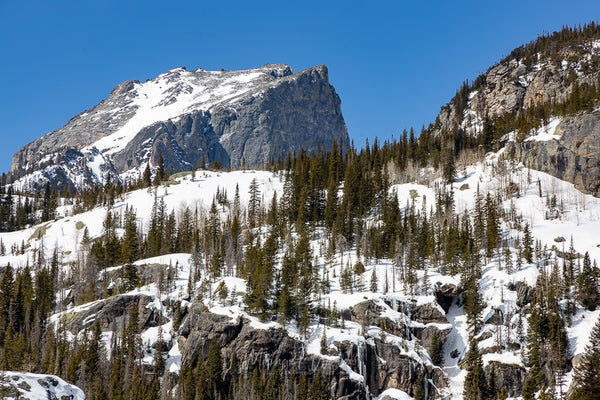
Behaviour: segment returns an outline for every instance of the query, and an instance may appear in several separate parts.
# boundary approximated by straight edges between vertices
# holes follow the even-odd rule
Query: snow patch
[[[90,150],[95,147],[104,154],[109,155],[121,151],[143,128],[161,121],[174,120],[191,111],[208,110],[220,103],[226,102],[239,97],[260,86],[272,82],[276,79],[271,72],[275,69],[281,70],[282,66],[270,66],[248,70],[216,73],[202,70],[190,71],[180,68],[175,69],[160,75],[155,79],[142,83],[135,83],[133,88],[128,94],[130,100],[125,107],[135,110],[133,116],[122,126],[115,131],[88,146],[84,150]],[[117,108],[109,112],[117,115],[121,110]]]
[[[396,400],[411,400],[415,399],[407,394],[407,393],[397,389],[396,389],[391,388],[384,391],[377,397],[373,400],[381,400],[390,398]]]
[[[547,125],[541,127],[531,136],[524,140],[527,141],[541,141],[558,140],[562,136],[554,134],[558,125],[562,122],[561,118],[553,117],[555,118],[551,118]]]
[[[11,396],[2,398],[8,400],[24,399],[33,400],[40,400],[68,398],[74,400],[85,400],[86,397],[83,391],[79,388],[66,382],[62,379],[56,376],[39,374],[5,371],[0,373],[0,388],[8,386],[16,390],[20,394],[16,398]]]

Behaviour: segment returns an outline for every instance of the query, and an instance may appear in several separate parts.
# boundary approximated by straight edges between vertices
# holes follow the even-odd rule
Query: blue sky
[[[600,19],[600,1],[432,1],[428,2],[404,1],[301,1],[169,1],[137,0],[59,1],[0,1],[0,134],[4,142],[0,149],[0,171],[9,171],[12,153],[27,143],[63,125],[72,117],[106,98],[115,85],[128,79],[146,80],[175,67],[234,70],[257,67],[267,63],[286,63],[296,71],[320,64],[329,65],[330,80],[342,98],[342,109],[351,138],[359,146],[375,137],[386,139],[411,126],[418,129],[434,120],[441,106],[448,102],[464,79],[473,79],[516,47],[543,33]]]

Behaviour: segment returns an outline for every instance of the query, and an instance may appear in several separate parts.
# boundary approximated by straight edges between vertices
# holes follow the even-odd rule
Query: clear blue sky
[[[12,153],[27,143],[63,125],[72,117],[106,98],[115,85],[128,79],[146,80],[175,67],[234,70],[257,67],[267,63],[286,63],[296,71],[319,64],[329,65],[330,79],[342,99],[342,108],[350,136],[361,147],[367,138],[386,139],[411,126],[418,128],[433,121],[441,106],[449,101],[463,80],[474,78],[517,46],[535,39],[540,33],[558,30],[565,25],[582,24],[600,19],[599,0],[569,1],[431,1],[427,2],[405,1],[375,2],[357,1],[155,1],[151,0],[45,1],[0,1],[0,133],[3,143],[0,147],[0,171],[9,171]]]

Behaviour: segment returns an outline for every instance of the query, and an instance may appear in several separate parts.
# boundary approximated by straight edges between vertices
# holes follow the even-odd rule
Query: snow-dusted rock
[[[83,391],[79,388],[66,382],[61,378],[51,375],[47,375],[6,371],[0,372],[0,395],[2,399],[9,400],[14,400],[18,399],[27,400],[46,400],[50,399],[73,400],[85,400],[86,397]]]
[[[521,142],[509,142],[504,156],[522,162],[527,166],[550,174],[558,178],[575,184],[576,189],[600,197],[600,114],[596,112],[587,114],[570,117],[556,126],[554,140],[528,140]]]

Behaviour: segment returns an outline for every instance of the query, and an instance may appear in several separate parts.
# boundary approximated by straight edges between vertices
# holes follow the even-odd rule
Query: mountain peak
[[[159,153],[163,153],[169,168],[183,170],[201,166],[201,162],[219,161],[225,166],[240,167],[244,159],[248,165],[262,165],[265,161],[303,148],[308,151],[316,150],[319,143],[324,147],[330,146],[335,138],[348,145],[348,136],[341,112],[339,98],[328,81],[327,66],[321,65],[293,74],[292,69],[286,64],[266,64],[261,67],[236,71],[208,71],[200,68],[191,71],[183,67],[175,68],[144,82],[128,80],[114,87],[107,99],[73,118],[63,127],[29,144],[17,152],[13,158],[12,173],[19,177],[38,171],[44,179],[60,186],[102,182],[108,173],[123,176],[135,174]],[[36,184],[39,177],[25,181]]]

